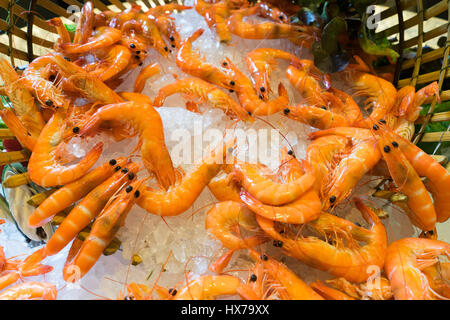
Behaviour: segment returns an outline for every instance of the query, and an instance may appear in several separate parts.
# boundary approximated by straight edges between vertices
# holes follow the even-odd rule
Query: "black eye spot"
[[[134,179],[135,175],[133,172],[130,172],[128,175],[128,179],[130,180]]]
[[[136,54],[135,59],[139,60],[140,58],[141,57],[137,55]]]
[[[357,222],[355,222],[355,225],[359,227],[361,227],[361,224]]]
[[[73,127],[73,131],[72,129],[73,133],[77,134],[75,133],[77,133],[81,130],[80,129],[79,127]]]
[[[247,112],[250,117],[251,115],[253,114],[249,111]]]
[[[136,190],[134,194],[134,197],[137,198],[141,195],[140,194],[139,190]]]
[[[169,39],[171,39],[169,40],[173,42],[174,40],[175,42],[175,38],[172,36],[171,35]]]
[[[227,66],[229,64],[227,62],[223,62],[222,64],[223,66]]]
[[[430,235],[434,235],[434,231],[432,230],[430,230],[426,232]]]
[[[262,260],[267,261],[268,259],[267,255],[262,255],[261,258]]]
[[[260,91],[263,92],[265,92],[265,87],[260,87]]]
[[[264,99],[264,95],[260,94],[259,97],[262,101]]]
[[[380,119],[379,122],[385,124],[386,124],[386,120],[382,119]]]
[[[281,14],[279,17],[280,20],[283,20],[284,18]]]
[[[283,246],[283,242],[278,240],[274,240],[273,242],[273,246],[278,247],[279,247],[279,248]]]
[[[51,105],[52,107],[53,103],[51,100],[47,100],[45,103],[46,105],[50,107]]]
[[[235,91],[233,89],[229,89],[229,92],[232,93]]]
[[[140,52],[142,51],[138,50],[137,49],[136,54],[140,54]]]
[[[330,203],[334,203],[336,200],[337,199],[336,196],[332,195],[334,196],[332,196],[329,198],[330,202]]]
[[[143,62],[139,63],[139,66],[142,66],[143,64]]]
[[[393,141],[392,144],[395,148],[398,148],[399,146],[399,144],[395,141]]]
[[[234,86],[235,84],[235,82],[234,81],[230,81],[230,85]]]
[[[128,194],[129,193],[133,190],[133,187],[131,186],[127,186],[125,190]]]
[[[283,111],[285,115],[289,114],[290,113],[290,109],[289,108],[285,108]]]
[[[253,273],[250,277],[250,281],[253,282],[255,282],[257,280],[257,276],[254,274]]]
[[[167,52],[168,51],[168,47],[164,47],[164,50]]]
[[[327,110],[326,106],[321,106],[320,108],[324,110]]]
[[[126,174],[127,172],[128,174],[128,169],[127,168],[123,168],[121,171],[121,172]]]
[[[56,78],[54,75],[50,75],[49,77],[49,81],[53,82]]]
[[[289,150],[288,153],[289,155],[293,155],[293,151],[291,150]]]
[[[135,47],[136,49],[136,45],[132,43],[130,44],[130,48],[134,49]]]
[[[72,60],[68,57],[64,57],[65,60],[70,62]]]
[[[385,153],[389,153],[391,149],[390,148],[390,147],[386,145],[386,147],[385,145],[383,149]]]
[[[114,169],[116,172],[120,170],[122,168],[119,166],[115,167]]]
[[[373,130],[378,130],[379,128],[379,126],[375,124],[373,126]]]
[[[172,48],[176,48],[176,47],[173,43],[171,46]]]
[[[118,162],[114,159],[111,159],[109,162],[109,164],[113,166],[114,165]]]
[[[170,295],[175,296],[177,294],[177,290],[172,288],[169,289],[169,294],[172,294]]]

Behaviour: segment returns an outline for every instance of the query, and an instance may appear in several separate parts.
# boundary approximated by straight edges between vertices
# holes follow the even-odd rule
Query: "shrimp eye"
[[[135,58],[136,59],[138,59],[139,61],[140,57],[141,56],[136,55]]]
[[[176,48],[176,47],[173,43],[171,46],[172,48]]]
[[[285,108],[283,111],[285,115],[289,114],[290,113],[290,109],[289,108]]]
[[[262,255],[261,258],[262,260],[267,261],[268,259],[267,255]]]
[[[114,168],[115,171],[119,171],[121,168],[122,167],[118,166]]]
[[[355,225],[359,227],[361,227],[361,224],[357,222],[355,222]]]
[[[380,119],[379,122],[385,124],[386,124],[386,120],[382,119]]]
[[[223,66],[227,66],[229,64],[227,62],[223,62],[222,64]]]
[[[72,131],[74,132],[72,133],[76,133],[75,134],[79,132],[80,130],[80,128],[78,127],[73,127]]]
[[[136,49],[136,45],[133,43],[131,43],[130,46],[130,48],[134,49],[135,47]]]
[[[70,62],[72,60],[68,57],[64,57],[65,60]]]
[[[140,52],[142,51],[138,50],[137,49],[136,54],[140,54]]]
[[[378,130],[379,128],[379,126],[375,124],[373,126],[373,130]]]
[[[386,147],[385,145],[383,149],[385,153],[389,153],[391,149],[390,148],[390,147],[386,145]]]
[[[336,195],[335,197],[334,195],[329,198],[330,203],[334,203],[336,200]]]
[[[133,172],[130,172],[128,175],[129,180],[130,180],[134,179],[135,175]]]
[[[433,235],[434,233],[434,231],[432,230],[430,230],[426,232],[430,235]]]
[[[255,282],[257,280],[257,276],[254,274],[253,273],[250,277],[250,281],[253,282]]]
[[[249,111],[247,112],[250,117],[251,115],[253,114]]]
[[[143,62],[139,63],[139,66],[142,66],[143,64]]]
[[[291,150],[289,150],[288,153],[289,155],[293,155],[293,151]]]
[[[395,148],[398,148],[399,146],[399,144],[395,141],[393,141],[392,144]]]
[[[174,37],[172,35],[170,38],[170,41],[173,41],[171,42],[175,41]]]
[[[236,83],[232,80],[231,82],[230,80],[230,85],[234,86],[235,84]]]
[[[260,87],[260,91],[263,92],[265,92],[265,87]]]
[[[53,82],[56,78],[55,75],[50,75],[49,77],[49,81]]]
[[[319,107],[324,110],[326,110],[328,109],[324,106]]]
[[[260,93],[259,97],[262,101],[264,98],[265,97],[261,94]]]
[[[165,48],[164,46],[164,50],[167,52],[168,51],[168,47],[166,46]]]
[[[229,89],[229,92],[232,93],[235,91],[233,89]]]
[[[131,186],[127,186],[125,190],[128,194],[129,193],[133,190],[133,187]]]
[[[283,242],[278,240],[274,240],[273,245],[275,247],[281,247],[283,246]]]
[[[109,162],[110,165],[114,165],[118,162],[114,159],[111,159]]]
[[[134,194],[134,197],[137,198],[141,195],[140,194],[139,190],[136,190]]]
[[[53,102],[50,100],[46,100],[45,104],[50,107],[51,106],[53,105]]]
[[[171,288],[168,290],[169,294],[172,294],[170,295],[175,296],[177,294],[177,290],[172,288]]]
[[[284,18],[281,14],[279,17],[280,20],[283,20]]]

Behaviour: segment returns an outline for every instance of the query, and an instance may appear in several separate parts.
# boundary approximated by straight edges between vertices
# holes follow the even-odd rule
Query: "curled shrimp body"
[[[450,216],[450,205],[448,200],[450,195],[450,173],[434,159],[408,140],[400,137],[395,137],[393,141],[398,142],[401,151],[411,164],[420,176],[427,177],[428,181],[426,184],[427,189],[429,189],[433,197],[433,202],[437,217],[437,222],[445,222]]]
[[[290,65],[286,71],[286,75],[291,84],[292,84],[307,101],[309,104],[314,105],[319,107],[323,106],[327,106],[327,102],[322,94],[324,90],[321,88],[320,84],[313,75],[311,75],[309,71],[304,69],[300,69],[297,67]]]
[[[377,164],[381,157],[381,153],[377,145],[377,139],[370,130],[350,127],[338,127],[314,132],[309,135],[314,139],[320,137],[331,135],[338,135],[350,139],[351,144],[347,153],[340,161],[331,174],[329,185],[325,194],[327,201],[323,203],[325,210],[338,204],[349,195],[363,176]]]
[[[298,67],[303,66],[303,62],[293,54],[279,49],[263,48],[259,48],[250,52],[247,56],[246,60],[248,69],[250,70],[251,77],[255,85],[258,95],[265,96],[265,92],[270,93],[270,79],[273,69],[275,69],[277,65],[276,59],[283,59]]]
[[[136,174],[139,167],[137,164],[132,163],[125,166],[125,170],[123,169],[117,172],[108,179],[89,192],[83,200],[72,209],[46,244],[44,254],[48,256],[56,254],[61,250],[75,238],[79,232],[83,230],[92,220],[96,218],[101,211],[119,189],[125,187],[134,180]]]
[[[419,116],[422,104],[426,103],[430,103],[433,98],[436,97],[437,101],[440,102],[440,98],[439,89],[438,83],[436,81],[423,88],[416,92],[414,86],[406,86],[402,88],[398,91],[397,100],[397,112],[398,116],[403,117],[412,122],[416,121]]]
[[[205,226],[207,230],[219,240],[223,245],[225,247],[232,250],[248,248],[252,248],[269,240],[261,234],[259,235],[249,236],[244,238],[240,233],[240,227],[248,231],[255,232],[259,232],[261,231],[255,218],[255,214],[251,211],[243,204],[231,201],[226,201],[215,204],[207,213]]]
[[[127,216],[132,207],[139,196],[139,192],[136,192],[144,180],[140,180],[133,183],[125,189],[121,191],[119,195],[108,205],[104,209],[94,222],[90,233],[80,246],[80,242],[74,242],[72,251],[69,255],[68,260],[63,270],[63,279],[69,282],[77,281],[82,277],[93,267],[104,251],[114,238],[120,227],[124,225]],[[75,269],[80,277],[73,277]]]
[[[241,200],[255,213],[271,220],[285,223],[300,224],[316,219],[320,215],[321,203],[316,191],[312,190],[308,191],[297,199],[287,204],[280,206],[274,206],[266,205],[253,197],[243,189],[240,194]]]
[[[398,147],[397,138],[385,131],[380,135],[379,144],[380,151],[388,167],[389,172],[395,183],[399,191],[408,197],[407,204],[410,210],[405,211],[409,214],[411,222],[423,230],[427,231],[434,229],[437,217],[433,202],[423,183],[415,169]],[[447,176],[449,176],[448,172],[444,169]]]
[[[176,57],[176,64],[180,69],[188,74],[225,88],[232,89],[232,84],[233,79],[216,67],[211,64],[204,62],[201,58],[199,53],[193,50],[192,43],[202,35],[204,31],[203,29],[199,29],[190,36],[190,37],[183,41]]]
[[[285,204],[296,200],[313,186],[315,179],[312,174],[306,173],[293,181],[285,182],[278,182],[265,173],[263,165],[255,165],[242,162],[236,162],[233,173],[235,178],[249,194],[264,204],[275,206]]]
[[[56,300],[57,296],[57,290],[55,285],[48,283],[37,282],[31,281],[33,282],[28,282],[22,283],[0,292],[0,300]]]
[[[226,155],[226,144],[221,144],[218,148],[214,150],[208,155],[186,175],[182,176],[182,178],[166,190],[158,190],[149,187],[141,188],[141,197],[137,200],[138,205],[153,214],[163,216],[175,216],[184,212],[189,209],[212,178],[216,176],[222,167],[223,160]]]
[[[391,284],[394,296],[396,300],[416,300],[433,299],[437,298],[436,293],[431,290],[429,281],[421,270],[437,263],[440,255],[450,256],[450,245],[442,241],[417,238],[405,238],[391,243],[387,249],[385,266],[385,270]]]
[[[375,213],[358,199],[354,202],[364,218],[371,226],[369,230],[359,227],[348,221],[327,213],[322,213],[318,219],[307,224],[324,236],[327,240],[322,240],[314,236],[299,236],[296,231],[287,230],[281,235],[274,222],[257,215],[258,224],[270,237],[283,243],[283,248],[286,253],[312,267],[325,271],[353,282],[363,282],[370,276],[370,266],[383,267],[387,244],[387,236],[385,228]],[[330,238],[335,241],[335,245],[328,242]],[[366,243],[361,246],[360,242]]]
[[[34,182],[44,187],[63,185],[78,179],[87,173],[87,172],[95,163],[101,155],[103,144],[99,143],[94,146],[79,163],[70,165],[64,165],[57,157],[58,147],[62,141],[63,129],[66,123],[66,112],[59,108],[43,129],[33,149],[28,165],[28,171],[30,179]]]
[[[228,29],[234,34],[242,38],[251,39],[268,39],[291,38],[296,38],[305,30],[301,27],[283,23],[266,22],[264,23],[255,24],[243,21],[244,17],[250,16],[258,13],[259,7],[252,7],[250,8],[246,8],[234,11],[232,15],[228,19]]]
[[[33,60],[24,71],[20,81],[25,87],[33,93],[42,105],[61,107],[65,106],[66,102],[64,98],[60,87],[58,87],[50,80],[55,74],[53,65],[55,65],[53,59],[54,54],[47,54]]]
[[[137,131],[140,138],[141,147],[140,148],[143,162],[149,173],[154,174],[162,187],[166,189],[175,182],[175,173],[169,153],[165,145],[162,121],[157,111],[151,105],[145,104],[138,104],[132,101],[128,102],[107,105],[100,108],[91,116],[86,121],[80,130],[80,135],[95,134],[97,130],[103,121],[109,121],[113,120],[120,121],[126,121]]]
[[[40,204],[30,216],[28,220],[29,225],[33,227],[38,227],[43,225],[53,218],[53,216],[60,212],[85,196],[93,189],[114,174],[116,168],[122,168],[126,163],[126,158],[117,158],[110,162],[105,163],[89,172],[79,179],[73,182],[67,184],[54,192]]]
[[[253,87],[252,81],[235,66],[229,59],[225,59],[222,65],[230,71],[235,79],[235,90],[238,96],[240,103],[244,108],[248,112],[252,115],[270,115],[281,111],[289,104],[289,97],[287,91],[281,82],[278,87],[278,98],[268,101],[264,101],[264,96],[258,96]]]
[[[239,191],[240,193],[240,187],[233,180],[232,175],[226,172],[221,172],[209,182],[208,187],[211,192],[217,200],[222,201],[228,201],[241,202],[240,196]]]
[[[64,53],[69,54],[76,54],[87,53],[94,50],[105,48],[112,45],[121,40],[122,35],[121,31],[115,28],[105,27],[98,27],[94,32],[93,36],[89,38],[87,42],[82,44],[74,43],[65,43],[61,45],[61,49]]]
[[[450,286],[449,282],[450,278],[450,262],[439,262],[432,266],[427,267],[421,270],[426,276],[428,280],[430,286],[433,291],[442,296],[450,300]]]
[[[29,134],[27,129],[20,120],[14,113],[10,108],[6,108],[4,109],[0,109],[0,116],[5,124],[9,129],[14,134],[16,138],[20,143],[22,145],[26,148],[32,151],[37,141],[37,137],[34,137]]]
[[[233,295],[237,293],[237,288],[242,284],[239,278],[229,275],[209,275],[207,276],[201,276],[191,281],[182,288],[179,289],[173,299],[176,300],[212,300],[218,297],[226,295]]]
[[[147,80],[151,77],[157,75],[161,73],[161,69],[157,63],[152,64],[148,65],[141,70],[137,78],[136,78],[133,91],[137,93],[141,93],[143,90],[145,86]]]
[[[205,20],[210,28],[214,28],[215,27],[217,35],[218,35],[221,43],[229,43],[231,40],[231,33],[228,28],[227,23],[227,18],[231,15],[229,3],[224,2],[220,2],[212,4],[206,2],[202,0],[196,2],[195,8],[197,12],[205,18]]]
[[[224,110],[224,112],[240,119],[246,119],[250,117],[243,108],[223,91],[207,82],[197,78],[187,78],[179,80],[160,89],[157,96],[154,100],[154,106],[159,107],[163,105],[165,99],[169,96],[180,92],[190,99],[198,99],[198,102],[210,102],[214,108],[218,108]]]

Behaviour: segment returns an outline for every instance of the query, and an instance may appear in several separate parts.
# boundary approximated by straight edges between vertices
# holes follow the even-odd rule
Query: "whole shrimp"
[[[425,103],[430,103],[434,96],[439,103],[440,99],[439,88],[438,84],[436,81],[423,88],[416,92],[414,86],[406,86],[402,88],[398,91],[396,109],[396,113],[401,117],[405,117],[409,121],[413,122],[417,120],[421,109],[421,105]]]
[[[207,3],[202,0],[197,0],[195,8],[197,12],[205,18],[205,20],[210,28],[215,28],[218,36],[221,43],[227,43],[231,42],[231,33],[228,28],[227,23],[227,19],[231,13],[229,4],[227,2]]]
[[[27,129],[20,120],[14,113],[10,108],[0,109],[0,116],[3,121],[8,128],[14,135],[21,145],[28,149],[32,151],[37,141],[37,137],[34,137],[29,134]]]
[[[233,89],[232,83],[234,83],[233,79],[228,75],[216,67],[209,63],[204,62],[199,53],[193,50],[192,43],[202,35],[204,31],[203,29],[199,29],[185,40],[182,43],[176,57],[176,64],[180,69],[188,74],[202,79],[206,81],[228,89]]]
[[[80,135],[84,136],[85,134],[94,135],[102,122],[111,120],[128,122],[138,133],[140,140],[140,148],[143,162],[149,173],[154,174],[162,187],[166,189],[175,183],[175,171],[168,151],[164,139],[164,133],[161,119],[157,111],[151,105],[145,104],[138,104],[132,101],[128,102],[107,105],[100,108],[80,126]]]
[[[289,97],[287,91],[281,82],[277,88],[279,97],[270,101],[264,101],[264,96],[258,96],[253,87],[252,81],[233,64],[229,59],[225,59],[222,64],[226,68],[232,73],[235,80],[235,90],[238,96],[240,102],[244,109],[252,115],[268,115],[276,113],[284,109],[289,104]]]
[[[142,68],[142,69],[139,74],[135,81],[134,85],[134,89],[133,91],[137,93],[141,93],[143,90],[145,86],[146,81],[151,77],[161,73],[161,69],[157,63],[152,64],[145,66],[147,67]]]
[[[242,120],[248,119],[250,117],[243,108],[223,91],[207,82],[197,78],[186,78],[167,85],[159,90],[158,94],[154,100],[154,106],[159,107],[163,105],[165,99],[169,96],[178,93],[182,93],[189,99],[198,99],[198,103],[207,102],[211,103],[213,107],[221,109],[226,113]]]
[[[127,159],[123,158],[117,158],[105,163],[89,172],[79,179],[73,182],[67,184],[54,192],[40,204],[40,205],[29,217],[28,224],[33,227],[38,227],[43,225],[53,218],[53,216],[60,212],[72,204],[86,196],[89,192],[114,174],[115,170],[119,170],[127,163]]]
[[[281,242],[285,252],[308,265],[353,282],[363,282],[370,276],[369,267],[374,266],[383,267],[387,244],[387,237],[386,230],[376,214],[359,199],[355,199],[355,204],[365,219],[372,226],[369,230],[359,227],[348,221],[327,213],[322,213],[318,219],[307,224],[326,237],[325,241],[313,236],[301,236],[294,230],[284,230],[280,233],[274,222],[261,216],[257,216],[258,225],[271,237]],[[366,243],[361,246],[360,242]]]
[[[121,191],[117,197],[109,204],[102,211],[93,224],[89,235],[80,246],[80,242],[74,242],[72,252],[68,255],[68,260],[63,270],[63,277],[65,281],[72,282],[77,281],[83,277],[95,264],[103,252],[114,238],[120,227],[124,225],[127,216],[136,200],[140,195],[138,188],[145,180],[140,180],[133,183]]]
[[[409,216],[413,224],[426,231],[434,229],[437,217],[433,201],[416,171],[413,166],[399,148],[398,137],[392,135],[385,129],[382,126],[379,131],[380,135],[378,146],[380,150],[389,170],[390,175],[394,181],[399,191],[408,197],[407,202],[409,209],[406,213],[411,213]],[[444,168],[444,172],[449,175]]]
[[[100,156],[103,148],[103,143],[99,143],[94,146],[79,163],[70,165],[64,165],[57,157],[58,146],[63,142],[63,131],[66,121],[66,112],[62,109],[58,109],[43,129],[33,149],[28,165],[28,171],[30,179],[34,182],[44,187],[63,185],[78,179],[87,173],[88,170],[93,166]]]
[[[94,50],[105,48],[112,45],[121,40],[122,35],[121,31],[115,28],[107,27],[99,27],[94,31],[93,36],[89,38],[87,42],[83,43],[67,43],[61,44],[61,50],[66,54],[78,54],[87,53]]]
[[[54,284],[39,282],[30,281],[28,282],[22,283],[7,289],[0,293],[0,300],[56,300],[57,296],[57,290]]]
[[[204,275],[206,276],[201,276],[189,282],[183,287],[179,289],[172,299],[175,300],[212,300],[220,296],[233,295],[237,293],[237,289],[241,284],[241,280],[235,276],[227,275]]]
[[[146,186],[141,188],[141,197],[137,200],[137,204],[152,214],[164,216],[175,216],[184,212],[189,209],[212,178],[216,176],[221,169],[227,154],[227,143],[220,143],[216,149],[214,149],[202,159],[200,163],[195,165],[191,172],[183,176],[173,185],[166,190],[158,190]]]
[[[91,1],[87,1],[82,8],[80,17],[77,24],[73,41],[74,44],[83,44],[87,42],[93,31],[94,21],[94,9],[93,5]],[[66,42],[70,44],[70,41]]]
[[[446,242],[435,240],[416,238],[405,238],[391,243],[388,248],[386,254],[385,271],[390,281],[395,299],[400,300],[419,300],[441,298],[437,293],[433,291],[427,278],[422,272],[423,269],[438,263],[438,256],[445,255],[448,259],[450,256],[450,245]]]
[[[335,206],[348,196],[363,176],[377,164],[381,157],[381,154],[377,145],[378,141],[371,130],[351,127],[338,127],[314,132],[309,135],[312,139],[332,135],[338,135],[350,139],[351,143],[350,148],[346,155],[342,157],[338,164],[334,169],[331,174],[330,182],[324,195],[328,200],[322,204],[324,210]]]

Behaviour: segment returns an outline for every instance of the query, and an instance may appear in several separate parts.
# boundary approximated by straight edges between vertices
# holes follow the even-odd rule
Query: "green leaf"
[[[75,33],[77,25],[78,24],[64,24],[65,27],[67,31],[72,32],[70,33]]]

